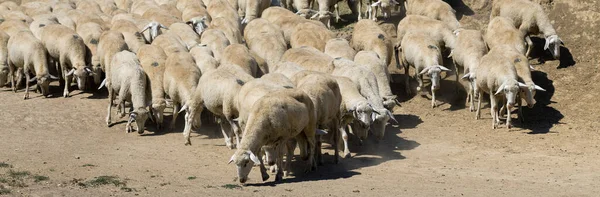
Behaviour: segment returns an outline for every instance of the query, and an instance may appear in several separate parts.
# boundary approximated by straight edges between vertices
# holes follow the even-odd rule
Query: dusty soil
[[[135,133],[126,134],[124,120],[109,128],[104,123],[107,104],[106,93],[81,93],[76,90],[71,98],[42,98],[36,93],[31,100],[22,100],[23,92],[13,93],[4,87],[0,93],[0,121],[0,194],[32,196],[130,196],[134,195],[155,196],[353,196],[542,196],[596,196],[600,191],[598,184],[600,177],[599,121],[600,115],[598,107],[600,87],[593,82],[600,80],[598,69],[598,41],[600,33],[600,2],[593,0],[556,0],[542,2],[565,44],[561,60],[552,60],[548,53],[540,52],[542,39],[535,39],[537,51],[532,62],[538,71],[533,73],[536,83],[549,91],[537,93],[538,104],[533,109],[525,109],[526,123],[515,122],[516,128],[492,130],[488,106],[482,110],[482,120],[476,120],[460,100],[464,95],[455,96],[452,89],[456,84],[451,76],[444,79],[441,106],[434,109],[429,108],[430,100],[421,96],[405,95],[403,83],[393,83],[393,90],[404,102],[394,110],[400,124],[389,124],[384,141],[379,144],[369,141],[363,146],[356,145],[356,139],[351,142],[352,157],[333,165],[331,156],[325,156],[325,164],[315,172],[305,174],[300,170],[280,183],[262,182],[257,167],[250,173],[250,184],[240,187],[234,180],[236,173],[235,166],[226,164],[233,151],[226,148],[214,126],[203,127],[199,133],[193,134],[192,146],[185,146],[181,133],[183,121],[179,120],[178,128],[171,132],[147,132],[141,136]],[[479,0],[452,1],[465,27],[482,28],[487,22],[491,3]],[[341,29],[340,36],[348,36],[352,28],[351,24]],[[294,169],[304,169],[304,161],[293,161]],[[52,91],[58,94],[62,90],[55,81],[52,85]],[[393,75],[396,82],[402,82],[404,75]],[[392,24],[398,22],[399,16],[391,18]]]

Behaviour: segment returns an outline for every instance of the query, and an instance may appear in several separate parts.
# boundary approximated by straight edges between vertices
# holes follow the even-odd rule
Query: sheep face
[[[383,103],[386,109],[392,110],[395,105],[397,104],[396,100],[397,96],[393,95],[394,96],[387,96],[383,97]]]
[[[157,128],[161,129],[160,128],[161,124],[162,125],[164,118],[164,110],[166,107],[166,103],[167,102],[163,101],[162,102],[154,104],[152,104],[151,109],[157,124]]]
[[[241,183],[245,183],[248,179],[248,175],[253,167],[254,163],[260,163],[259,158],[254,154],[251,151],[247,150],[245,151],[241,149],[238,149],[234,155],[230,159],[229,163],[230,163],[234,162],[237,167],[238,177],[239,182]]]
[[[150,32],[150,42],[151,42],[163,31],[160,31],[161,27],[163,29],[167,29],[168,31],[168,28],[161,24],[155,21],[153,21],[149,23],[140,33],[142,33],[147,30],[151,31]]]
[[[366,126],[367,130],[371,124],[373,120],[372,116],[373,112],[373,108],[372,107],[369,103],[365,102],[359,102],[354,108],[349,111],[352,112],[353,116],[356,120],[360,121],[361,124]]]
[[[378,141],[383,139],[387,123],[390,118],[390,114],[388,110],[386,109],[375,110],[378,113],[374,113],[374,118],[373,123],[371,126],[371,130],[375,136]]]
[[[511,80],[505,82],[501,85],[500,86],[496,92],[495,95],[504,94],[506,99],[507,103],[506,103],[508,110],[512,110],[515,105],[515,99],[521,88],[528,88],[525,84],[518,82],[515,80]]]
[[[440,81],[441,77],[440,75],[442,72],[451,71],[451,70],[445,67],[439,65],[436,65],[432,66],[428,66],[419,73],[419,75],[421,75],[425,74],[431,78],[431,84],[432,82],[431,88],[432,92],[433,92],[439,89],[440,85]]]
[[[354,135],[355,135],[359,138],[359,142],[361,145],[363,140],[364,141],[368,136],[368,132],[370,128],[371,123],[367,124],[365,124],[358,120],[355,120],[350,123],[351,128],[352,126],[352,131]]]
[[[40,77],[36,77],[38,87],[40,88],[42,95],[47,96],[49,95],[49,84],[51,80],[51,77],[48,75]]]
[[[135,121],[137,128],[139,134],[143,133],[145,128],[145,123],[148,117],[148,111],[144,108],[140,108],[138,109],[133,111],[130,116],[130,121]]]
[[[73,75],[75,76],[77,80],[78,88],[81,90],[85,90],[85,85],[87,81],[88,76],[92,75],[93,71],[90,69],[86,67],[82,67],[79,69],[73,69],[70,73],[69,71],[68,75]]]
[[[529,84],[525,87],[521,87],[520,96],[520,97],[525,99],[526,103],[527,103],[529,108],[534,108],[532,107],[536,104],[536,100],[534,98],[535,95],[537,90],[544,91],[546,90],[542,88],[541,87],[534,84]]]
[[[546,36],[544,50],[550,50],[551,53],[555,59],[560,59],[560,48],[562,41],[557,35],[552,35],[547,37]]]
[[[203,17],[199,19],[195,18],[190,20],[191,21],[186,22],[186,24],[191,25],[195,32],[200,36],[202,35],[202,34],[207,28],[208,27],[206,23],[206,17]]]

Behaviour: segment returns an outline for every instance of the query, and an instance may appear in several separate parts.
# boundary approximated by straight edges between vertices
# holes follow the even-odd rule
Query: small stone
[[[77,156],[74,158],[79,159],[80,159],[80,156]]]

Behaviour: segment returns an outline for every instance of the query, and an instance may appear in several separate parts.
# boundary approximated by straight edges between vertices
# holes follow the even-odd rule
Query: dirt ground
[[[453,91],[456,84],[451,76],[444,79],[441,106],[434,109],[429,108],[430,100],[421,96],[405,95],[403,83],[392,83],[393,91],[402,99],[402,106],[395,109],[396,119],[400,122],[388,125],[385,140],[379,144],[369,141],[361,147],[351,138],[352,157],[333,165],[331,156],[324,156],[325,164],[316,171],[308,174],[301,173],[305,162],[294,160],[295,173],[280,183],[273,183],[274,175],[266,182],[261,182],[258,167],[252,170],[248,186],[239,186],[235,180],[236,168],[226,164],[234,151],[226,148],[214,126],[203,127],[199,132],[192,135],[192,146],[185,146],[181,133],[183,121],[179,120],[178,128],[171,132],[154,133],[152,127],[143,135],[125,133],[125,119],[110,128],[105,125],[107,102],[105,93],[81,93],[75,90],[71,98],[43,98],[33,92],[31,100],[23,100],[23,90],[16,94],[3,87],[0,93],[0,189],[0,194],[23,196],[235,196],[480,196],[597,196],[600,191],[600,167],[599,130],[600,126],[598,105],[600,89],[594,82],[600,80],[598,69],[598,41],[600,33],[600,2],[593,0],[544,0],[544,4],[554,25],[565,44],[561,60],[552,60],[548,52],[541,52],[544,40],[536,38],[536,51],[531,62],[538,71],[533,72],[535,82],[547,90],[536,95],[538,102],[533,109],[525,109],[526,123],[514,122],[516,128],[508,130],[504,126],[492,131],[488,104],[482,111],[482,120],[476,120],[460,100],[464,95],[454,96]],[[478,0],[452,1],[464,27],[482,29],[488,20],[491,3]],[[352,24],[341,29],[340,37],[349,36]],[[62,90],[55,81],[50,89],[58,95]],[[404,75],[393,75],[396,82],[402,82]],[[396,24],[400,18],[396,16],[389,20]]]

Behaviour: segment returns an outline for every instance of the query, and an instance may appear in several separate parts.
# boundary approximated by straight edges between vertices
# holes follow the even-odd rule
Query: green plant
[[[190,180],[193,180],[197,178],[196,176],[191,176],[186,179]]]
[[[0,168],[12,168],[12,165],[9,164],[4,162],[0,162]]]
[[[34,181],[34,182],[38,182],[42,181],[49,180],[49,177],[40,175],[35,175],[34,177],[33,175]]]
[[[241,186],[240,186],[236,184],[226,184],[222,186],[223,188],[230,189],[241,189]]]
[[[87,181],[84,183],[78,185],[85,187],[90,186],[94,187],[102,185],[107,185],[112,184],[116,186],[126,186],[126,183],[120,180],[119,179],[118,177],[114,176],[98,176],[100,177],[95,177],[94,179]]]
[[[9,170],[9,172],[8,172],[10,177],[17,179],[19,179],[27,176],[30,175],[30,172],[26,171],[17,171]]]
[[[80,167],[95,167],[95,165],[91,164],[85,164]]]

